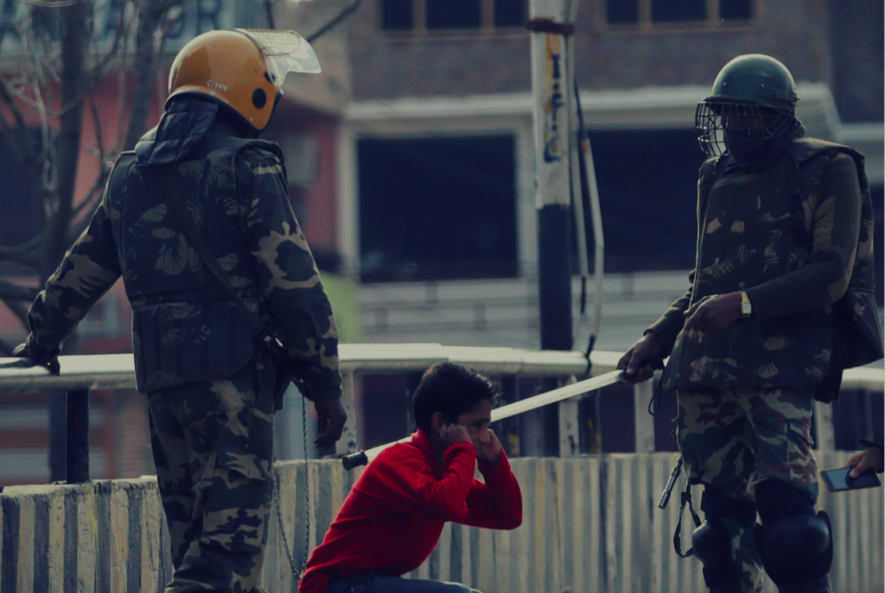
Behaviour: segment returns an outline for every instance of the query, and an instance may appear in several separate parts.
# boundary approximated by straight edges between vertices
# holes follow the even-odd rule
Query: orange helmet
[[[315,53],[309,43],[295,31],[232,29],[207,32],[196,37],[186,44],[175,58],[170,70],[167,101],[183,93],[193,93],[207,96],[231,108],[257,131],[262,131],[267,125],[276,105],[283,93],[282,86],[288,72],[320,73],[321,69]]]

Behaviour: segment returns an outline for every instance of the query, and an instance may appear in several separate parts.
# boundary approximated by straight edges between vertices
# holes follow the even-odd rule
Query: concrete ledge
[[[450,524],[444,529],[439,545],[425,564],[408,576],[458,581],[488,593],[601,592],[641,591],[645,592],[702,591],[700,564],[693,560],[680,560],[672,550],[672,532],[678,517],[678,494],[664,512],[656,504],[677,456],[671,453],[644,454],[615,454],[570,458],[524,458],[513,460],[514,471],[520,480],[525,502],[524,523],[519,529],[507,532],[474,529]],[[7,487],[0,496],[0,593],[16,592],[161,592],[171,575],[167,533],[154,477],[147,476],[134,480],[100,481],[79,485]],[[879,488],[832,495],[823,490],[818,507],[828,512],[834,525],[836,551],[832,575],[834,590],[860,593],[883,591],[883,489]],[[309,518],[311,548],[319,543],[359,474],[346,472],[338,461],[290,461],[276,464],[275,472],[281,492],[280,509],[289,546],[298,568],[302,561]],[[279,533],[276,511],[272,512],[268,548],[263,577],[264,588],[275,593],[296,591],[296,584]],[[849,458],[849,452],[818,452],[818,468],[840,467]],[[683,541],[690,541],[691,521],[684,521]],[[309,505],[305,496],[305,478],[309,478]],[[777,590],[767,581],[766,591]]]

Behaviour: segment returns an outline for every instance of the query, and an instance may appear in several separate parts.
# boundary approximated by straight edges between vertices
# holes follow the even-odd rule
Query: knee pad
[[[810,496],[787,483],[776,479],[768,479],[759,483],[756,487],[756,503],[762,524],[769,524],[786,517],[804,515],[811,516],[815,515],[814,506],[814,501]]]
[[[828,574],[832,563],[833,551],[832,533],[829,519],[826,513],[822,511],[815,515],[794,515],[756,526],[756,540],[759,553],[765,570],[782,593],[829,593]]]
[[[705,582],[708,588],[717,593],[740,593],[740,575],[735,566],[731,550],[731,536],[725,523],[726,518],[755,522],[756,514],[755,505],[750,502],[726,498],[714,488],[708,487],[704,491],[701,507],[705,514],[705,522],[693,532],[692,543],[694,553],[703,564],[703,573]]]
[[[757,487],[757,502],[762,523],[756,527],[756,537],[757,547],[765,570],[782,593],[826,593],[830,591],[828,577],[833,555],[832,530],[826,512],[814,513],[812,500],[804,493],[783,482],[775,480],[766,480]]]

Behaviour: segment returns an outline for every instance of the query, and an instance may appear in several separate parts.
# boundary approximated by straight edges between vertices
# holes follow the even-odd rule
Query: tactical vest
[[[126,293],[133,309],[132,328],[137,387],[140,392],[229,376],[253,358],[255,348],[254,329],[248,318],[208,269],[186,239],[174,210],[168,203],[169,189],[156,173],[159,168],[168,169],[206,241],[241,298],[254,311],[261,314],[261,296],[246,228],[248,197],[238,195],[235,161],[238,153],[251,145],[273,153],[283,163],[282,153],[275,143],[219,135],[206,137],[187,160],[166,165],[140,165],[132,152],[121,154],[110,176],[107,195]]]
[[[858,347],[846,367],[861,365],[881,357],[881,330],[875,301],[872,250],[873,211],[861,154],[850,148],[813,139],[797,139],[781,159],[760,174],[720,173],[721,160],[710,159],[701,169],[699,186],[697,262],[691,304],[708,295],[724,294],[756,286],[801,268],[810,259],[815,197],[828,161],[839,152],[850,155],[856,163],[862,196],[860,237],[848,293],[837,304],[852,312],[855,323],[870,327],[870,348]],[[834,344],[833,305],[819,309],[765,320],[741,319],[722,332],[685,339],[680,331],[662,380],[665,388],[691,391],[715,388],[812,388],[829,373]]]

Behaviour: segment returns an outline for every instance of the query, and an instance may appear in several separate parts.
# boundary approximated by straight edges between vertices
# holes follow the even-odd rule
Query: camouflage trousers
[[[245,593],[262,591],[257,585],[263,565],[272,495],[273,435],[273,371],[265,368],[260,360],[254,360],[227,378],[172,387],[148,394],[153,454],[156,466],[160,492],[170,535],[174,575],[165,592],[219,591]]]
[[[818,491],[816,462],[812,450],[811,423],[813,404],[813,392],[775,389],[761,391],[749,389],[723,390],[701,393],[678,392],[679,411],[677,421],[679,446],[689,480],[716,487],[725,497],[755,502],[755,485],[766,479],[780,480],[807,494],[813,500],[817,501]],[[742,593],[758,593],[762,591],[762,567],[754,537],[755,521],[743,521],[729,518],[724,520],[732,537],[732,554],[735,565],[741,575]]]

